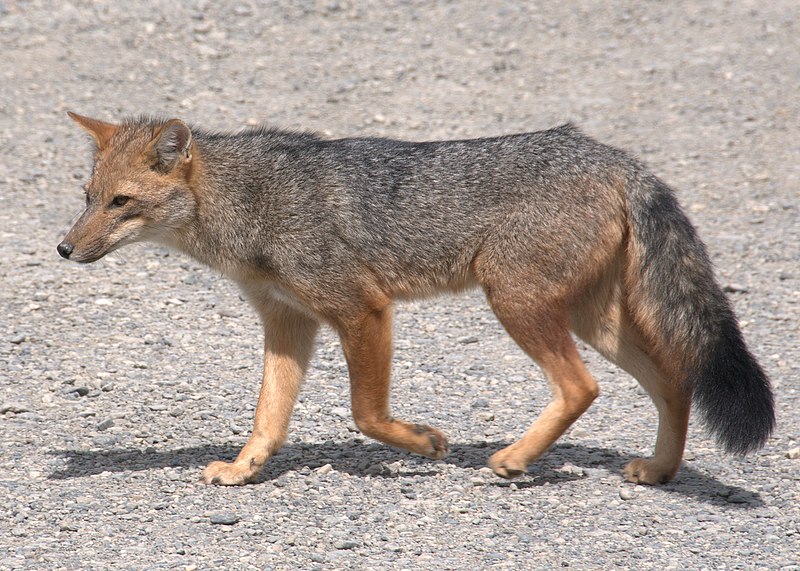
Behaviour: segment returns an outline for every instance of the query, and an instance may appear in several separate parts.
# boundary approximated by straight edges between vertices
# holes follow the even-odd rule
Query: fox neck
[[[191,198],[194,202],[194,218],[174,236],[174,240],[164,240],[166,245],[176,248],[215,270],[238,281],[246,280],[257,276],[263,279],[267,265],[269,239],[263,236],[263,227],[254,220],[253,211],[257,205],[243,203],[238,187],[242,182],[236,178],[246,177],[246,173],[238,171],[234,174],[227,167],[227,157],[219,157],[219,151],[205,148],[202,140],[196,140],[194,145],[192,170],[188,179]]]

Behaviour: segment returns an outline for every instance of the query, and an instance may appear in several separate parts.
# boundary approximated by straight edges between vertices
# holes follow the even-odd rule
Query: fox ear
[[[192,142],[192,135],[188,125],[177,119],[171,119],[161,129],[157,131],[151,144],[151,157],[154,161],[154,168],[160,172],[167,173],[171,171],[181,162],[187,162],[191,160],[190,150]]]
[[[67,115],[75,121],[87,132],[94,138],[97,145],[100,150],[106,148],[111,137],[116,133],[118,126],[98,120],[79,115],[68,110]]]

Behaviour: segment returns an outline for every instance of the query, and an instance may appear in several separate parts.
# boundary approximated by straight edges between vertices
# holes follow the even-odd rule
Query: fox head
[[[86,208],[57,248],[60,256],[82,263],[94,262],[125,244],[146,240],[171,243],[194,217],[195,201],[189,182],[193,164],[193,149],[192,134],[188,126],[179,120],[156,121],[146,119],[132,120],[117,125],[81,116],[69,111],[68,115],[93,137],[96,146],[93,171],[90,180],[85,184]]]

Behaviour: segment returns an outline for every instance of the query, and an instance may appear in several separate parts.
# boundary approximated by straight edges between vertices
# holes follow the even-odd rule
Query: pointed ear
[[[169,173],[180,164],[191,160],[190,150],[192,142],[192,135],[188,125],[177,119],[171,119],[162,127],[156,131],[150,146],[150,154],[155,169],[163,173]]]
[[[100,150],[106,148],[112,136],[116,133],[118,126],[98,120],[79,115],[68,110],[67,115],[75,121],[87,132],[94,138],[97,145]]]

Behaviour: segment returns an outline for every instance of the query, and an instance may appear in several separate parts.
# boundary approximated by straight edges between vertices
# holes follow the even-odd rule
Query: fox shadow
[[[393,478],[415,476],[434,476],[437,472],[436,464],[440,462],[475,471],[483,467],[491,453],[506,446],[510,442],[451,443],[451,453],[443,460],[437,462],[374,443],[366,443],[358,438],[345,441],[285,445],[277,455],[270,459],[256,483],[275,480],[294,470],[312,470],[329,463],[335,470],[357,477]],[[199,469],[215,459],[232,460],[240,450],[237,444],[209,444],[200,446],[163,450],[116,449],[95,451],[69,450],[55,450],[48,453],[66,460],[66,466],[48,475],[49,480],[66,480],[109,472],[137,472],[167,468],[195,468]],[[529,467],[529,473],[511,482],[487,479],[487,485],[502,487],[515,485],[519,488],[552,485],[565,485],[572,481],[589,477],[593,470],[602,470],[601,474],[618,475],[631,457],[612,449],[568,443],[557,443],[541,458]],[[687,465],[683,465],[674,481],[659,487],[666,493],[683,495],[707,503],[721,505],[735,505],[744,509],[756,508],[765,505],[758,493],[724,483]],[[397,470],[387,465],[403,460],[403,469]],[[564,470],[565,465],[573,466],[568,470]]]

